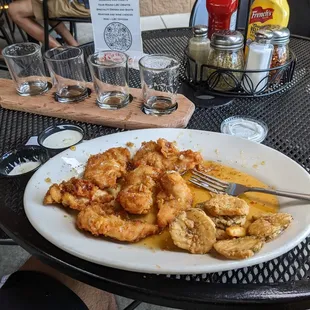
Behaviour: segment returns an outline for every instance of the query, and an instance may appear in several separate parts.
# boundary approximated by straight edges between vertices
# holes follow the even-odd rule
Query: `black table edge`
[[[100,277],[92,273],[86,271],[76,266],[70,265],[56,257],[53,257],[37,248],[29,245],[27,241],[20,238],[8,231],[0,224],[0,228],[27,251],[39,259],[44,263],[73,278],[88,284],[115,294],[153,304],[184,309],[205,309],[206,305],[214,307],[212,309],[222,309],[223,306],[235,308],[238,304],[238,308],[255,309],[264,305],[264,309],[277,309],[278,305],[282,310],[284,306],[292,305],[293,309],[297,309],[305,303],[308,308],[310,305],[310,283],[303,281],[268,284],[219,284],[200,282],[190,282],[191,291],[189,295],[176,299],[173,291],[186,291],[178,285],[178,280],[166,281],[170,292],[168,295],[165,291],[165,287],[162,285],[162,291],[158,292],[157,287],[163,283],[156,275],[152,280],[152,285],[153,289],[148,287],[142,287],[138,290],[137,288],[127,284]],[[229,290],[238,288],[238,294],[235,289],[229,294]],[[248,298],[248,296],[255,296],[255,298]],[[109,268],[103,266],[101,268]],[[133,272],[132,274],[138,274]]]

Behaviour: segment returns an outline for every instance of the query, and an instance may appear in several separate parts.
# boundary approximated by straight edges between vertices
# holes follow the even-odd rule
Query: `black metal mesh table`
[[[48,263],[78,279],[103,289],[133,298],[170,306],[190,309],[203,308],[208,304],[217,309],[224,305],[233,305],[238,303],[238,308],[250,306],[259,308],[258,302],[265,303],[264,308],[274,308],[273,302],[281,303],[281,310],[293,303],[293,309],[310,307],[310,241],[309,237],[295,248],[286,254],[271,261],[248,268],[217,273],[181,276],[148,275],[117,270],[93,264],[67,254],[49,243],[32,228],[25,215],[22,201],[24,184],[18,180],[0,181],[0,227],[26,249]],[[310,52],[310,40],[294,37],[291,41],[291,47],[297,55],[298,63],[293,81],[287,90],[272,96],[254,99],[237,99],[230,105],[214,108],[197,108],[187,128],[214,131],[218,131],[222,121],[232,115],[245,115],[263,120],[268,124],[269,134],[264,143],[282,152],[310,171]],[[26,142],[30,136],[37,135],[45,128],[62,120],[42,116],[0,109],[0,152],[2,153]],[[187,28],[146,32],[143,34],[144,50],[148,53],[166,53],[176,55],[181,61],[190,33]],[[121,130],[83,123],[79,123],[85,130],[88,139],[121,131]],[[140,82],[138,72],[131,71],[131,87],[140,87]],[[83,46],[86,55],[93,52],[93,44]],[[180,77],[184,80],[184,68]]]

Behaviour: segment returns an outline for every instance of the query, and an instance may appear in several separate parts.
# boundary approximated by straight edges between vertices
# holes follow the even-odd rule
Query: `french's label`
[[[256,7],[252,9],[250,19],[250,24],[258,22],[263,23],[264,23],[269,20],[273,19],[273,17],[274,9],[270,8],[263,9],[262,7]]]

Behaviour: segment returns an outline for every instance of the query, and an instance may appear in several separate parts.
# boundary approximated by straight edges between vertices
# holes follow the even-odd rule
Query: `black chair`
[[[70,31],[76,40],[77,36],[76,23],[91,23],[91,17],[84,18],[70,17],[49,18],[48,11],[48,1],[50,0],[43,0],[43,7],[44,29],[44,46],[45,50],[49,50],[49,34],[51,30],[52,30],[56,27],[52,27],[50,31],[49,29],[49,21],[64,22],[69,22],[70,26]]]
[[[310,37],[310,26],[309,22],[310,10],[310,0],[288,0],[288,1],[290,8],[290,17],[289,26],[288,26],[292,34],[308,37]]]
[[[11,239],[0,229],[0,245],[17,245],[16,242]]]
[[[0,34],[1,32],[0,39],[1,39],[5,40],[8,45],[12,44],[13,42],[12,36],[9,35],[5,27],[5,16],[7,8],[5,5],[4,1],[0,1]],[[7,70],[7,67],[5,63],[1,59],[0,64],[0,70]]]

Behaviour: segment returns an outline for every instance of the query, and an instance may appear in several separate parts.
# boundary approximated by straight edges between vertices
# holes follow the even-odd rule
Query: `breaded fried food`
[[[244,226],[246,222],[246,216],[222,216],[214,217],[210,216],[210,217],[215,224],[217,228],[227,230],[225,229],[231,226]],[[206,213],[208,214],[207,211]]]
[[[204,208],[206,212],[212,216],[241,216],[248,215],[249,211],[249,207],[245,201],[236,197],[231,196],[224,194],[220,194],[216,195],[208,201],[205,202]]]
[[[230,235],[229,237],[225,230],[217,228],[216,231],[216,240],[222,240],[231,239]]]
[[[246,217],[249,212],[249,207],[245,201],[236,197],[231,196],[227,195],[219,194],[220,195],[215,195],[208,201],[204,202],[203,207],[205,211],[211,218],[214,222],[218,228],[225,230],[227,227],[234,226],[243,226],[246,221]],[[199,204],[201,208],[202,204]]]
[[[157,181],[160,174],[160,170],[151,166],[141,165],[134,170],[128,173],[125,177],[125,182],[122,189],[118,195],[118,200],[124,209],[130,213],[135,214],[147,214],[150,210],[154,203],[154,196],[157,190]]]
[[[95,184],[102,189],[109,187],[115,187],[116,185],[117,179],[125,175],[130,158],[130,151],[126,148],[119,147],[117,148],[112,148],[103,153],[90,156],[87,162],[84,174],[84,178],[91,181]]]
[[[225,240],[217,241],[214,245],[214,249],[220,254],[224,256],[229,259],[245,259],[251,257],[263,247],[264,241],[260,238],[252,236],[246,236],[246,237],[230,239],[231,240]]]
[[[154,202],[153,195],[152,191],[143,184],[137,185],[131,185],[127,187],[120,191],[118,195],[118,200],[124,209],[128,212],[132,214],[147,214],[150,210]]]
[[[179,151],[173,143],[161,138],[156,141],[143,142],[141,148],[137,152],[133,158],[133,163],[135,167],[142,165],[147,165],[155,167],[164,171],[168,171],[173,170],[182,173],[186,171],[194,168],[203,162],[203,158],[199,152],[195,152],[191,150]]]
[[[87,231],[96,236],[103,236],[112,238],[121,241],[133,243],[138,241],[148,236],[156,234],[159,230],[157,225],[151,224],[146,223],[138,220],[131,220],[125,219],[119,215],[106,213],[99,206],[87,208],[80,212],[77,217],[77,225],[79,229]]]
[[[286,213],[277,213],[271,214],[263,215],[251,224],[248,229],[248,234],[254,236],[263,238],[267,241],[274,239],[284,231],[291,223],[293,219],[291,215]]]
[[[96,203],[92,203],[91,207],[94,211],[100,215],[115,215],[119,216],[123,219],[129,219],[129,215],[128,214],[115,199],[111,201],[106,203],[100,204]]]
[[[188,251],[193,254],[206,254],[212,249],[213,245],[216,241],[216,232],[215,225],[211,219],[200,209],[193,208],[186,211],[182,211],[174,220],[169,227],[169,231],[173,241],[175,245],[179,247]]]
[[[89,206],[92,203],[104,203],[112,201],[115,198],[106,191],[100,189],[90,181],[76,178],[71,178],[70,180],[61,182],[60,184],[53,184],[49,189],[44,198],[43,204],[48,205],[57,203],[69,208],[78,210],[82,210]]]
[[[226,228],[226,232],[229,237],[245,237],[246,235],[246,229],[244,227],[238,226],[231,226]]]
[[[193,199],[192,193],[185,181],[178,172],[172,171],[164,172],[159,181],[161,189],[157,196],[157,203],[159,210],[157,217],[158,224],[160,228],[163,228],[170,224],[180,212],[190,209],[192,207]]]

